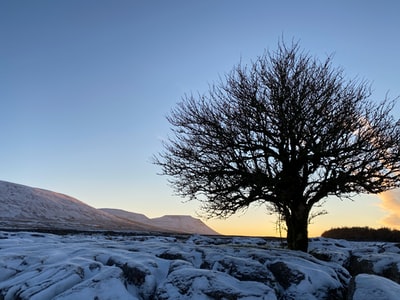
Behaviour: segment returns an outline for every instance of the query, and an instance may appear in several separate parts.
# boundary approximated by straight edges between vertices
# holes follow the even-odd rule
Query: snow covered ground
[[[397,299],[400,294],[400,252],[399,245],[388,243],[355,243],[325,239],[314,239],[310,245],[310,254],[282,249],[279,241],[256,238],[234,237],[211,237],[196,235],[138,235],[132,236],[97,234],[74,234],[61,236],[50,234],[22,232],[0,232],[0,299],[201,299],[348,299]]]

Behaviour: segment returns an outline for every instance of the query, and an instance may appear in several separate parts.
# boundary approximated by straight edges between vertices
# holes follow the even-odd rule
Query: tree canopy
[[[173,136],[164,143],[164,151],[155,157],[155,163],[161,166],[162,174],[170,176],[170,182],[178,194],[188,199],[201,201],[203,210],[209,217],[228,217],[254,203],[265,203],[271,211],[280,214],[286,223],[289,248],[306,251],[308,243],[307,227],[312,207],[328,196],[349,197],[357,193],[378,193],[400,186],[400,124],[391,114],[395,100],[385,99],[379,103],[370,100],[371,90],[368,82],[356,79],[347,79],[342,68],[333,68],[331,56],[322,61],[301,50],[297,42],[289,46],[281,41],[276,51],[265,53],[249,65],[238,65],[220,81],[211,86],[208,92],[196,95],[190,94],[183,97],[167,118],[172,126]]]

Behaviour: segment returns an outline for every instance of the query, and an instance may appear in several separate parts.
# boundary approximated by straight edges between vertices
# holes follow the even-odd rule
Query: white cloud
[[[378,195],[381,200],[381,204],[380,207],[384,210],[388,212],[388,215],[381,220],[382,225],[383,225],[390,228],[400,229],[400,189],[395,189],[397,190],[393,190],[382,193]]]

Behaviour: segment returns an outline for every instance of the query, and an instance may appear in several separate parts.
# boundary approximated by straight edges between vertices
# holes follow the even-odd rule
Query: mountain
[[[99,210],[115,216],[119,218],[128,220],[138,222],[145,224],[149,223],[150,221],[150,219],[146,216],[143,214],[138,213],[130,212],[120,209],[104,208],[100,208]]]
[[[123,220],[92,207],[76,199],[66,195],[46,190],[3,181],[0,181],[0,202],[1,206],[0,215],[0,227],[25,228],[41,228],[89,230],[99,229],[116,230],[150,230],[149,226],[136,222]]]
[[[159,228],[163,231],[167,231],[187,233],[193,233],[207,235],[218,235],[218,233],[209,227],[199,219],[186,215],[168,215],[157,218],[153,218],[151,219],[146,216],[142,214],[134,213],[118,209],[103,208],[99,209],[110,214],[117,216],[117,217],[131,221],[143,223],[143,224],[155,226]]]
[[[114,209],[96,209],[75,198],[62,194],[46,190],[3,181],[0,181],[0,228],[35,229],[62,229],[85,230],[115,230],[132,231],[165,232],[195,233],[204,234],[216,234],[216,232],[209,228],[199,220],[186,216],[182,216],[186,221],[185,225],[179,218],[170,219],[170,224],[167,222],[155,222],[143,215]],[[200,227],[196,231],[196,226]]]
[[[188,233],[195,233],[207,235],[216,235],[220,234],[213,230],[205,224],[199,219],[186,215],[168,215],[157,218],[150,219],[155,226],[163,228],[167,228],[172,231],[184,231]]]

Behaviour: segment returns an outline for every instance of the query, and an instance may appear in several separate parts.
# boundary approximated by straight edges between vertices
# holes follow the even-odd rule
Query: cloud
[[[382,193],[378,195],[381,200],[381,204],[380,207],[384,210],[388,212],[388,215],[381,220],[382,225],[386,226],[391,228],[400,229],[400,189],[395,189],[397,190],[393,190]]]

